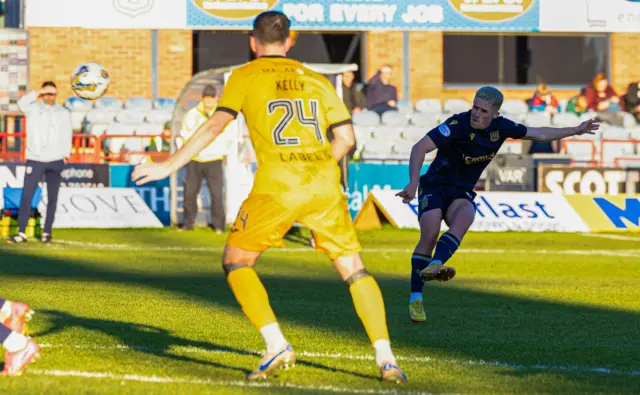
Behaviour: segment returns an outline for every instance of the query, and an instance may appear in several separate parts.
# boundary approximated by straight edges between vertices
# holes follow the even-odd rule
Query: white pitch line
[[[555,250],[533,249],[529,250],[525,249],[481,249],[465,248],[458,250],[458,253],[477,254],[503,254],[507,253],[516,254],[568,255],[592,255],[626,257],[640,257],[640,249],[622,250]],[[107,244],[61,240],[56,242],[60,244],[85,248],[103,250],[142,251],[166,251],[193,252],[197,251],[212,252],[222,252],[224,247],[194,247],[172,246],[139,246],[123,244]],[[411,253],[413,250],[409,248],[364,248],[362,253]],[[274,248],[275,251],[311,253],[317,253],[313,248]]]
[[[563,372],[586,373],[594,373],[635,377],[640,377],[640,369],[624,370],[600,367],[584,366],[571,366],[551,364],[543,364],[529,365],[497,361],[471,360],[461,360],[441,358],[410,356],[396,356],[397,361],[404,361],[410,363],[428,363],[439,362],[473,366],[487,366],[520,370],[562,371]],[[47,344],[40,344],[41,348],[66,348],[123,351],[159,351],[162,349],[139,346],[116,345],[110,346]],[[375,361],[374,356],[369,354],[364,355],[352,354],[297,351],[296,354],[300,357],[304,357],[315,359],[354,360],[369,361]],[[190,353],[234,354],[233,351],[221,349],[215,350],[193,347],[174,347],[167,351]],[[262,355],[257,351],[246,351],[246,353],[258,356]]]
[[[631,241],[636,241],[640,243],[640,237],[628,236],[619,235],[603,234],[582,234],[582,236],[586,237],[599,238],[616,240]]]
[[[340,387],[329,385],[322,386],[302,385],[287,383],[254,382],[242,381],[237,381],[211,380],[171,377],[148,376],[133,374],[124,374],[120,375],[111,373],[95,372],[51,370],[28,369],[27,374],[31,374],[60,377],[77,377],[95,379],[108,379],[122,381],[129,381],[149,383],[168,383],[187,384],[206,385],[228,387],[253,388],[286,389],[291,389],[309,391],[321,391],[335,393],[381,394],[390,394],[425,395],[429,393],[408,390],[396,389],[363,389]]]

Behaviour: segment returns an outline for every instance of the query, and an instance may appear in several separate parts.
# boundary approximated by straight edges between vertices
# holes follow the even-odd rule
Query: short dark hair
[[[57,88],[56,84],[52,81],[47,81],[43,83],[41,87],[42,88],[49,86],[50,86],[57,89]]]
[[[217,91],[214,85],[209,84],[204,87],[202,97],[216,97],[217,95]]]
[[[284,13],[277,11],[265,11],[257,16],[254,21],[252,34],[259,43],[263,44],[284,43],[286,39],[290,36],[290,20]]]

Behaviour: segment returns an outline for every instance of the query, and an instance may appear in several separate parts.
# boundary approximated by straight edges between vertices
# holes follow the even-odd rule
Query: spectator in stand
[[[558,100],[552,94],[549,89],[548,84],[544,83],[539,83],[531,101],[531,106],[530,110],[536,112],[544,112],[551,116],[559,112],[560,106]]]
[[[353,71],[347,71],[342,74],[342,91],[343,101],[350,113],[355,114],[366,108],[366,99],[363,92],[358,88],[354,82],[355,78]]]
[[[633,82],[628,85],[626,94],[623,97],[623,102],[625,110],[630,113],[633,114],[636,120],[640,122],[640,82]]]
[[[170,152],[171,132],[171,127],[170,122],[166,122],[163,129],[161,136],[156,136],[151,138],[148,145],[146,150],[149,152]]]
[[[170,152],[171,142],[171,121],[165,123],[164,128],[161,135],[150,138],[144,152],[157,153],[164,153],[168,154]],[[165,159],[165,155],[149,155],[145,157],[145,162],[157,162],[161,161]]]
[[[367,83],[365,91],[366,95],[367,108],[381,115],[384,112],[392,110],[397,110],[397,100],[398,102],[397,88],[391,84],[392,69],[390,65],[385,65],[377,71],[377,72]]]
[[[620,99],[614,89],[610,85],[603,73],[599,73],[593,80],[591,85],[588,85],[585,90],[585,95],[587,102],[587,108],[598,113],[597,117],[600,121],[619,126],[623,126],[623,118],[619,113],[621,110]]]
[[[62,170],[71,153],[72,143],[72,129],[70,112],[62,106],[56,103],[57,91],[55,82],[47,81],[42,86],[40,90],[27,93],[19,100],[18,105],[27,118],[26,145],[26,173],[24,180],[18,219],[19,233],[7,241],[11,243],[21,243],[27,241],[26,230],[31,212],[31,203],[38,184],[44,175],[47,187],[47,205],[46,216],[41,241],[49,244],[52,240],[52,228],[56,210]]]
[[[342,74],[342,98],[348,110],[351,114],[355,114],[366,108],[366,99],[362,90],[358,88],[354,82],[355,76],[352,71],[347,71]],[[353,148],[338,162],[341,173],[341,183],[344,189],[348,191],[348,163],[353,157],[356,151],[356,145],[354,144]],[[333,141],[333,134],[331,130],[326,133],[330,141]]]
[[[567,102],[566,112],[575,114],[578,116],[580,116],[588,111],[587,100],[584,94],[584,88],[580,93],[580,94],[573,97]]]
[[[224,132],[188,163],[187,167],[184,197],[184,213],[183,230],[193,230],[196,217],[198,211],[197,198],[201,189],[202,179],[206,180],[210,191],[212,226],[218,235],[223,232],[225,225],[225,215],[223,197],[223,166],[222,162],[231,147],[231,142],[228,132]],[[193,136],[200,126],[206,122],[213,114],[217,106],[219,96],[214,85],[206,85],[203,90],[201,102],[186,114],[180,134],[179,146]]]
[[[614,89],[610,86],[608,81],[604,74],[598,73],[594,79],[591,85],[587,86],[585,90],[585,94],[588,109],[597,112],[617,112],[621,111],[620,100]]]

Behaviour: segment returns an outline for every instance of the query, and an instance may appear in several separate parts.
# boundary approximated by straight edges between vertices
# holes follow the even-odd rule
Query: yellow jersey
[[[307,68],[299,62],[285,57],[269,57],[265,56],[252,61],[234,70],[225,86],[216,111],[225,111],[236,117],[238,112],[242,112],[246,120],[250,138],[256,153],[258,165],[252,192],[258,194],[334,194],[340,191],[340,174],[336,159],[332,153],[332,147],[326,136],[326,130],[352,122],[350,113],[327,78]]]

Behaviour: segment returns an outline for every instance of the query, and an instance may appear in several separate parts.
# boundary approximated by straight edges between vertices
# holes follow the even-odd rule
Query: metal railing
[[[149,135],[111,134],[95,135],[88,133],[78,133],[73,135],[72,142],[72,151],[69,161],[75,163],[131,163],[132,159],[137,156],[151,159],[152,161],[165,159],[169,156],[169,152],[154,152],[146,151],[146,145],[144,150],[127,150],[123,151],[107,149],[110,142],[116,139],[120,141],[130,139],[142,139],[150,141],[159,137],[168,140],[168,135]],[[584,144],[590,146],[590,154],[588,160],[571,158],[571,163],[586,163],[592,166],[613,164],[617,167],[621,160],[640,160],[640,139],[604,139],[599,141],[583,139],[570,139],[562,139],[562,153],[568,153],[568,144]],[[26,132],[12,133],[0,133],[0,161],[24,161],[26,145]],[[606,145],[614,143],[628,143],[637,145],[632,149],[638,156],[634,157],[627,154],[610,158],[605,158],[604,154]],[[612,159],[610,162],[605,163],[605,159]]]
[[[26,147],[26,133],[22,132],[17,133],[13,132],[0,133],[0,161],[15,161],[19,162],[24,161],[25,157],[24,158]]]
[[[600,141],[600,157],[599,159],[600,165],[605,165],[604,150],[605,144],[614,143],[625,143],[636,144],[640,143],[640,140],[636,139],[604,139]],[[623,157],[614,157],[610,159],[612,159],[613,163],[619,158]],[[640,151],[636,153],[640,156]],[[634,152],[637,148],[633,148]]]
[[[576,143],[577,144],[582,144],[589,145],[591,149],[591,156],[590,160],[577,160],[571,157],[571,163],[588,163],[593,166],[597,165],[596,154],[597,156],[597,146],[593,140],[577,139],[562,139],[561,152],[562,153],[568,154],[568,145]]]

